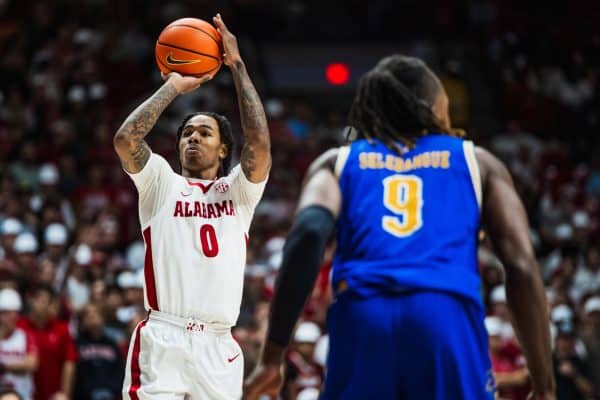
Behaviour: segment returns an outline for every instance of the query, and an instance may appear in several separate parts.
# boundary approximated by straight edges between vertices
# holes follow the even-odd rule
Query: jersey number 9
[[[412,175],[394,175],[383,179],[384,192],[383,199],[384,206],[389,210],[393,212],[397,216],[382,216],[382,227],[388,233],[397,237],[406,237],[411,235],[422,227],[422,208],[423,204],[422,191],[422,181],[420,177]]]

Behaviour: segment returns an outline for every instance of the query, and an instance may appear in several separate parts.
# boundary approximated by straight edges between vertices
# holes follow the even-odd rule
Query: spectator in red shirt
[[[502,321],[496,316],[485,317],[485,324],[489,339],[489,344],[490,356],[494,377],[499,394],[501,399],[518,400],[525,400],[528,392],[527,387],[528,387],[529,375],[527,368],[521,362],[520,364],[502,352],[503,347],[502,330]]]
[[[57,320],[53,314],[53,304],[57,299],[52,287],[42,285],[35,288],[31,293],[29,305],[29,314],[18,322],[18,326],[34,337],[39,351],[39,367],[34,377],[35,391],[34,400],[59,400],[70,399],[75,373],[75,364],[77,357],[77,353],[74,341],[69,332],[68,325],[64,322]]]

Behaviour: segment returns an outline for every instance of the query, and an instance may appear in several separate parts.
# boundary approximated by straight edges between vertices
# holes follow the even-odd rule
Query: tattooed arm
[[[248,180],[257,183],[265,180],[271,167],[270,139],[266,116],[260,98],[247,72],[243,61],[240,56],[236,38],[227,28],[219,13],[213,20],[222,37],[224,52],[224,63],[230,67],[234,81],[238,98],[238,102],[245,143],[241,155],[241,167]]]
[[[166,82],[162,87],[130,114],[118,130],[114,137],[113,143],[117,153],[125,170],[131,173],[137,173],[142,170],[149,158],[151,153],[150,148],[144,139],[155,124],[159,116],[170,103],[174,100],[178,93],[172,83]]]
[[[162,77],[167,80],[154,94],[132,112],[123,123],[116,133],[113,140],[114,147],[125,170],[131,173],[137,173],[143,169],[151,155],[151,150],[144,138],[150,131],[166,107],[180,94],[186,93],[195,89],[208,80],[212,79],[212,75],[206,75],[200,78],[190,77],[183,77],[175,72]]]

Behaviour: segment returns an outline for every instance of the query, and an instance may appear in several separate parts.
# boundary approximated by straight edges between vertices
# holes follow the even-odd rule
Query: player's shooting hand
[[[169,74],[165,74],[161,73],[161,77],[166,81],[172,84],[175,88],[179,94],[183,94],[188,93],[196,89],[200,86],[213,78],[215,74],[205,74],[200,77],[188,76],[183,76],[176,72],[170,72]]]
[[[250,375],[244,383],[244,393],[243,400],[258,400],[263,395],[267,395],[272,399],[276,399],[280,392],[283,381],[282,364],[259,364]]]
[[[242,62],[242,60],[239,51],[237,39],[228,29],[222,19],[221,15],[217,14],[213,19],[213,21],[218,31],[221,35],[223,46],[223,62],[229,67],[235,66]]]

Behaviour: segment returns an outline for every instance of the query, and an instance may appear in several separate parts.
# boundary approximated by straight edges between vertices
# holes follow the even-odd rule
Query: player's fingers
[[[223,30],[227,30],[227,28],[223,21],[221,15],[220,17],[220,13],[217,13],[213,20],[214,21],[216,26],[221,29]]]
[[[221,34],[222,34],[221,30],[220,23],[216,16],[214,16],[213,19],[213,24],[214,24],[217,31]]]
[[[166,79],[170,78],[171,77],[182,77],[182,75],[177,72],[173,71],[168,72],[170,73],[165,74],[161,72],[161,76],[162,76]]]
[[[221,28],[224,32],[229,33],[229,30],[227,26],[222,18],[220,13],[217,14],[217,19],[219,24]]]

